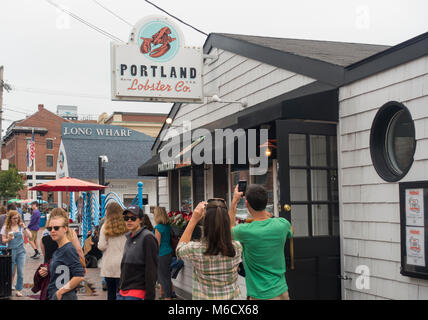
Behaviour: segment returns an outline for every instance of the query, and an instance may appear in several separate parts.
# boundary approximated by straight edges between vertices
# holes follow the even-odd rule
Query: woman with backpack
[[[125,235],[128,231],[123,216],[123,208],[116,202],[112,202],[107,205],[106,212],[106,219],[100,231],[98,247],[104,253],[102,258],[100,276],[105,278],[107,286],[107,300],[116,300],[116,297],[119,290],[120,272],[121,261],[123,256],[126,239]]]

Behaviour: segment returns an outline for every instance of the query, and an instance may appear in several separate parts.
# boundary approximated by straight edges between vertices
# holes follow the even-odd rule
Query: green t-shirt
[[[248,224],[242,224],[235,226],[232,230],[232,237],[243,245],[243,257],[246,279],[247,295],[257,299],[270,299],[280,295],[288,290],[285,275],[286,268],[285,261],[284,250],[286,239],[292,237],[291,226],[287,219],[281,218],[270,218],[263,221],[254,221]]]

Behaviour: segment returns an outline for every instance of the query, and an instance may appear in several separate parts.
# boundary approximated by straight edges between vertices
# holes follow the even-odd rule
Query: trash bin
[[[6,247],[0,247],[0,299],[9,298],[12,294],[12,254],[11,249],[7,249]]]
[[[39,225],[40,228],[44,228],[46,224],[46,215],[45,213],[41,213]]]

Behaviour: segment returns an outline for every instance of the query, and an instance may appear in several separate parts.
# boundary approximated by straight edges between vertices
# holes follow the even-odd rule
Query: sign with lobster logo
[[[157,16],[150,16],[139,21],[133,29],[127,44],[111,43],[112,73],[112,100],[140,101],[177,102],[199,103],[203,102],[202,64],[202,48],[186,47],[184,43],[184,36],[178,27],[171,21],[166,18]]]

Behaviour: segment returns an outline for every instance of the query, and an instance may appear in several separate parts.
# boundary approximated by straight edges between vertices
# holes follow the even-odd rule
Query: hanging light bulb
[[[270,149],[271,148],[267,148],[265,152],[265,155],[268,157],[270,157],[272,153]]]

